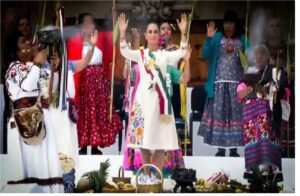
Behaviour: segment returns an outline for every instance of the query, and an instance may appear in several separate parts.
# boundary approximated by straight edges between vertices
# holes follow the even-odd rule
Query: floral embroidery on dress
[[[271,143],[275,143],[273,142],[277,140],[276,139],[272,131],[271,130],[271,125],[268,119],[268,114],[262,114],[258,116],[257,116],[255,120],[252,120],[244,121],[243,125],[244,135],[244,139],[246,144],[254,144],[258,142],[258,141],[262,139],[266,139],[270,140]]]
[[[7,72],[5,77],[7,80],[11,80],[14,82],[12,83],[17,83],[21,81],[24,77],[26,77],[29,72],[30,72],[32,65],[28,64],[25,65],[19,62],[15,62],[11,64],[9,68],[9,72]]]
[[[144,119],[142,116],[142,112],[140,104],[136,102],[135,101],[132,107],[129,123],[130,123],[129,128],[129,144],[134,145],[141,146],[143,145],[144,129]]]
[[[17,61],[12,63],[11,64],[8,70],[9,70],[6,74],[5,78],[7,79],[5,80],[10,80],[14,83],[18,83],[19,82],[24,78],[27,76],[31,69],[32,65],[30,64],[26,64],[26,65],[21,63]]]

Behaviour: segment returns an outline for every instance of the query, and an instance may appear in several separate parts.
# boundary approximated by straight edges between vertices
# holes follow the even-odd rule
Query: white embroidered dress
[[[144,61],[146,64],[152,59],[149,55],[149,49],[144,49],[144,59],[143,61],[140,50],[130,50],[126,42],[124,41],[120,43],[121,53],[125,58],[138,63],[140,74],[140,80],[136,91],[135,100],[130,111],[135,113],[129,120],[129,128],[127,133],[128,142],[127,146],[130,148],[140,148],[152,150],[174,150],[179,149],[175,121],[173,113],[168,121],[162,120],[160,113],[159,98],[158,94],[154,88],[149,88],[150,85],[159,79],[157,74],[155,74],[153,80],[144,68]],[[180,49],[173,51],[157,50],[159,51],[151,52],[155,55],[156,63],[160,69],[164,78],[165,78],[168,64],[176,66],[179,60],[185,56],[187,46],[187,42],[181,42]]]
[[[8,165],[10,166],[10,170],[7,175],[3,177],[3,180],[12,181],[16,181],[31,178],[47,179],[52,178],[62,177],[62,169],[59,160],[56,139],[56,133],[48,110],[43,108],[44,120],[46,131],[46,136],[39,145],[28,145],[24,143],[19,134],[17,128],[11,128],[11,122],[15,121],[11,118],[8,124]],[[40,68],[30,63],[22,64],[19,62],[11,64],[6,75],[6,82],[10,98],[13,101],[26,97],[36,97],[39,95],[38,88],[38,82],[40,74]],[[63,185],[56,184],[49,186],[40,186],[42,192],[64,192]]]

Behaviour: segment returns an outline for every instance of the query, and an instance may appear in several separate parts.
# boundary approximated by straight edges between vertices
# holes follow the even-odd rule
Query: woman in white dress
[[[48,54],[44,51],[37,53],[36,48],[32,46],[21,35],[17,36],[18,44],[18,53],[19,61],[11,63],[6,74],[6,82],[10,98],[13,103],[15,111],[27,108],[35,104],[39,95],[41,95],[41,104],[43,108],[44,121],[46,130],[45,136],[40,143],[36,145],[32,145],[23,141],[16,126],[12,126],[15,120],[12,117],[8,126],[9,131],[8,136],[9,145],[8,148],[9,165],[14,169],[14,174],[8,172],[8,176],[9,184],[22,183],[36,183],[41,186],[43,192],[63,192],[62,169],[59,160],[59,152],[66,154],[75,160],[75,166],[78,165],[78,146],[77,133],[69,119],[66,112],[61,113],[60,109],[52,107],[54,104],[49,102],[49,97],[44,97],[48,92],[48,88],[50,73],[50,66],[46,62]],[[94,51],[94,47],[91,47],[85,54],[81,60],[73,61],[68,63],[68,69],[69,81],[68,83],[69,97],[74,96],[74,84],[72,75],[75,71],[79,71],[85,68],[92,58]],[[95,45],[98,39],[98,32],[96,31],[91,37],[89,42],[91,46]],[[51,57],[51,66],[57,67],[60,62],[56,54]],[[53,92],[58,86],[58,73],[54,73],[53,86]],[[43,76],[43,88],[40,80]],[[33,62],[29,62],[36,55]]]
[[[137,148],[141,150],[142,154],[143,164],[152,163],[162,170],[164,161],[165,151],[179,149],[174,117],[169,94],[171,82],[187,82],[189,79],[189,68],[182,75],[175,67],[180,59],[184,57],[187,51],[186,31],[187,29],[187,17],[185,14],[181,15],[181,21],[177,23],[181,31],[181,41],[179,49],[171,52],[159,49],[158,43],[160,35],[158,25],[154,23],[148,24],[145,34],[145,38],[147,42],[147,48],[144,50],[130,50],[125,39],[125,35],[128,25],[128,20],[126,21],[125,15],[121,14],[118,19],[120,32],[120,43],[121,53],[125,58],[138,63],[140,74],[139,83],[136,92],[134,103],[132,103],[131,114],[129,120],[129,124],[127,133],[128,142],[127,146],[130,148]],[[148,169],[147,173],[150,174]]]
[[[35,47],[31,46],[29,42],[25,40],[25,37],[18,35],[16,38],[18,46],[18,61],[12,62],[7,70],[5,78],[6,84],[10,99],[13,105],[13,114],[18,111],[21,112],[37,103],[38,96],[41,96],[41,102],[44,125],[40,126],[41,128],[45,127],[45,135],[41,135],[43,131],[38,132],[38,136],[42,136],[40,141],[33,140],[33,145],[31,142],[32,137],[26,140],[20,135],[20,123],[16,123],[16,120],[12,117],[9,122],[8,127],[8,164],[10,168],[5,177],[9,181],[8,184],[25,183],[35,183],[40,186],[42,192],[63,192],[62,169],[59,160],[56,139],[56,133],[48,110],[49,102],[45,94],[48,90],[44,84],[42,87],[42,83],[45,84],[47,75],[42,65],[46,63],[47,57],[47,51],[43,50],[39,53]],[[35,116],[31,116],[23,121],[24,126],[30,126]]]
[[[58,152],[66,155],[72,158],[75,162],[75,167],[78,168],[79,164],[78,144],[78,140],[76,122],[72,121],[69,116],[69,109],[72,99],[74,99],[75,91],[73,75],[75,72],[76,61],[68,61],[67,79],[67,83],[66,96],[68,101],[66,110],[62,110],[62,102],[60,98],[61,94],[61,91],[59,87],[62,83],[60,81],[60,76],[59,67],[61,64],[57,53],[55,53],[53,57],[59,62],[48,64],[44,66],[49,76],[50,76],[48,81],[50,98],[51,102],[50,101],[49,111],[53,125],[56,131],[57,139],[56,137],[58,148]],[[52,74],[51,71],[51,66],[53,70],[54,69]],[[52,92],[50,95],[50,91]]]

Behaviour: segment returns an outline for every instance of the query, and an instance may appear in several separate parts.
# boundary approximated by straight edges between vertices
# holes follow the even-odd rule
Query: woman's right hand
[[[248,87],[238,92],[238,96],[240,99],[244,99],[251,91],[252,93],[253,88],[249,86]]]
[[[138,28],[133,28],[131,29],[133,37],[136,39],[140,39],[140,35],[137,29]]]
[[[119,29],[121,33],[125,33],[127,29],[128,25],[128,18],[126,21],[126,17],[124,13],[121,13],[119,17],[118,16]]]
[[[217,30],[217,28],[215,28],[215,22],[211,21],[210,21],[208,25],[207,23],[207,37],[214,37],[215,34]]]
[[[45,49],[40,51],[35,55],[34,60],[34,62],[38,64],[44,65],[46,63],[47,59],[48,53],[47,49]]]

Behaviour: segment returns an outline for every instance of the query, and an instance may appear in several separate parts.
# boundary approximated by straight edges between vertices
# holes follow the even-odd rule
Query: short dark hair
[[[230,9],[226,11],[223,18],[224,22],[229,22],[238,23],[239,21],[239,17],[237,13],[233,10],[230,10]]]
[[[231,22],[235,23],[235,28],[236,26],[235,31],[233,37],[237,37],[243,34],[243,28],[241,24],[241,22],[237,13],[233,10],[230,9],[226,11],[223,18],[223,23],[226,22]],[[221,32],[224,34],[224,28],[222,24]]]
[[[79,26],[81,24],[83,24],[85,17],[88,16],[92,17],[94,20],[94,16],[92,14],[88,13],[83,13],[79,14],[78,18],[78,22]]]
[[[24,37],[24,35],[19,31],[15,31],[11,36],[8,41],[8,43],[5,52],[5,57],[7,58],[7,62],[5,63],[10,63],[18,59],[18,53],[19,49],[18,46],[18,42],[20,37]]]
[[[17,21],[17,25],[19,25],[20,21],[23,19],[27,19],[29,23],[30,27],[31,26],[29,17],[27,16],[21,16],[19,17],[18,17]]]
[[[157,22],[153,20],[152,20],[148,22],[146,26],[145,31],[146,32],[148,27],[150,24],[154,24],[157,25],[157,26],[159,30],[159,26]]]
[[[162,21],[159,23],[159,27],[160,27],[164,24],[166,23],[170,25],[170,22],[168,21]]]
[[[14,29],[14,33],[17,33],[18,30],[19,32],[19,24],[22,19],[27,19],[29,23],[30,30],[32,30],[30,19],[28,16],[21,16],[17,18],[17,23],[15,25]],[[14,36],[15,34],[12,35]]]

